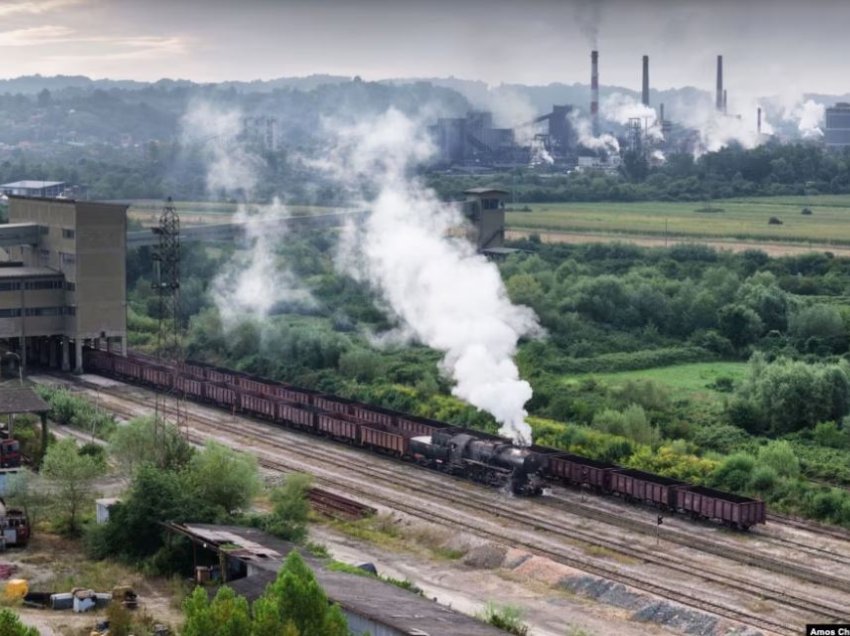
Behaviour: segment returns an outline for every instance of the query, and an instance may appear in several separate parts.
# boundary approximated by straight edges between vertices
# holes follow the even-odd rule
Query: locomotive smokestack
[[[723,110],[723,56],[718,54],[717,59],[716,93],[716,108],[719,112]]]
[[[757,131],[758,135],[761,135],[762,129],[762,108],[758,106],[757,111]]]
[[[599,118],[599,97],[598,74],[598,51],[594,50],[591,53],[591,104],[590,108],[593,136],[598,137],[600,133]]]
[[[650,105],[649,88],[649,55],[643,55],[642,82],[642,101],[643,105],[648,106]]]

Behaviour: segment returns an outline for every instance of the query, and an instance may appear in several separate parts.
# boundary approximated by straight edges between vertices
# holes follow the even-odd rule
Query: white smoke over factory
[[[409,173],[413,167],[429,158],[434,149],[422,128],[395,109],[374,120],[335,131],[338,142],[329,166],[350,185],[366,183],[377,193],[363,203],[372,211],[362,228],[348,228],[340,247],[338,265],[341,270],[373,286],[403,331],[422,343],[445,354],[441,368],[455,383],[452,394],[493,415],[501,425],[500,433],[526,445],[532,440],[524,405],[533,396],[530,384],[521,379],[513,358],[520,338],[540,331],[534,313],[526,307],[511,304],[496,266],[477,253],[466,240],[449,238],[452,230],[464,222],[456,207],[444,203]]]

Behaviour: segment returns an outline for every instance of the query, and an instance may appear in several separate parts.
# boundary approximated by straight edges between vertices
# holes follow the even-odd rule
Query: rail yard
[[[746,626],[767,634],[795,634],[806,622],[841,620],[850,601],[850,578],[846,577],[846,535],[839,531],[827,535],[808,523],[772,517],[769,524],[747,534],[667,516],[659,528],[655,511],[573,489],[554,487],[549,495],[534,500],[516,497],[358,449],[233,414],[222,417],[221,410],[193,403],[188,408],[190,435],[195,442],[212,437],[253,454],[270,470],[312,472],[322,488],[347,494],[367,504],[497,543],[510,545],[580,573],[625,585],[632,590],[711,616],[727,627]],[[101,406],[127,418],[150,413],[154,395],[144,388],[119,385],[112,388],[78,388],[84,394],[97,395]]]

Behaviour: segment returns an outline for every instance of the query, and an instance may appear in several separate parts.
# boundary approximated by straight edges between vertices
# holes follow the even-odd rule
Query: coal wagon
[[[610,475],[610,492],[629,501],[634,501],[657,506],[666,510],[675,510],[677,506],[677,492],[680,487],[687,486],[685,482],[637,470],[620,468],[609,471]]]
[[[766,522],[765,502],[700,486],[691,486],[678,489],[677,497],[677,510],[690,515],[694,518],[720,521],[727,525],[745,530],[753,525]]]

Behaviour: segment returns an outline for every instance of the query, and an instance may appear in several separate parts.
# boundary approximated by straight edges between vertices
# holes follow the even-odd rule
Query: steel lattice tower
[[[184,358],[181,335],[180,308],[180,220],[171,198],[169,196],[160,215],[158,226],[152,229],[158,235],[159,241],[153,255],[155,270],[153,287],[157,293],[159,302],[159,325],[157,343],[157,358],[175,370],[174,384],[172,394],[175,400],[174,420],[179,431],[184,432],[187,424],[181,378]],[[158,433],[160,423],[166,421],[168,395],[157,392],[155,409],[156,417],[156,429]]]

